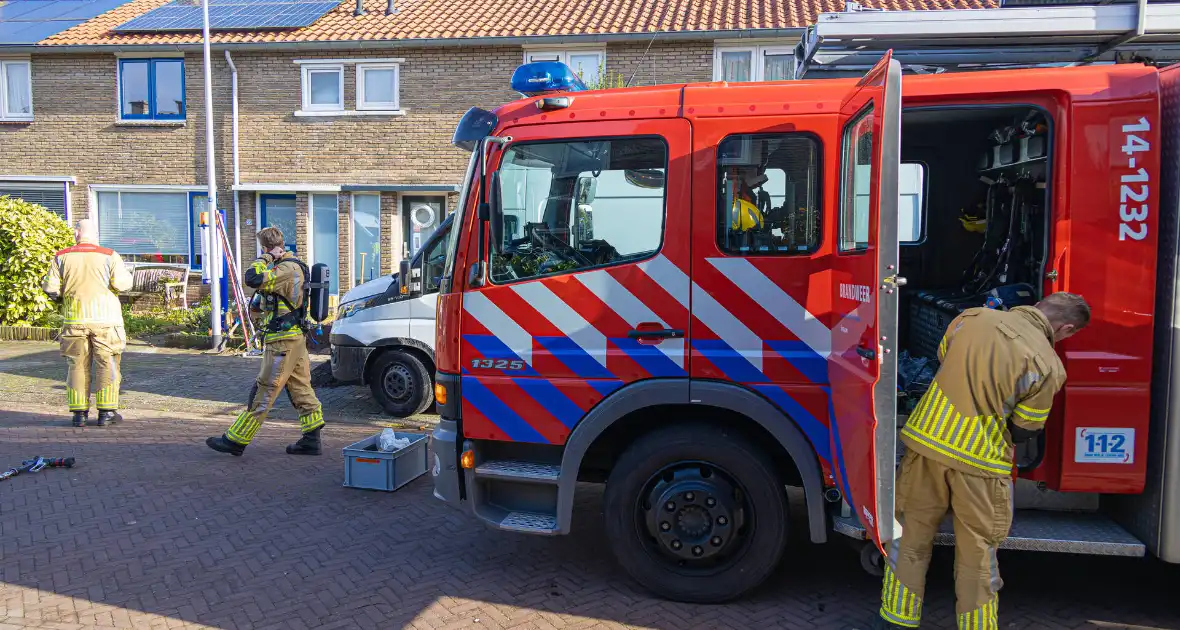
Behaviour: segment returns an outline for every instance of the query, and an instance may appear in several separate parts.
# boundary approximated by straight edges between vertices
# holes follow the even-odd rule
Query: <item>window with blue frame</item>
[[[185,93],[184,61],[181,57],[155,59],[119,59],[120,118],[126,120],[185,120]]]

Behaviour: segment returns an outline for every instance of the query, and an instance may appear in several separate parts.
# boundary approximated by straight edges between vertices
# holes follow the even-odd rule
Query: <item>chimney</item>
[[[354,16],[361,16],[366,14],[363,5],[363,0],[356,0],[356,6]]]
[[[395,0],[388,0],[387,8],[386,11],[386,15],[390,15],[397,14],[398,10],[395,5]]]

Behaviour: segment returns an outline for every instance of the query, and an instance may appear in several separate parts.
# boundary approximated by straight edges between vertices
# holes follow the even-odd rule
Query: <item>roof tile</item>
[[[354,15],[355,0],[346,0],[307,28],[277,31],[214,32],[213,43],[251,43],[301,41],[401,40],[523,36],[564,36],[591,33],[644,33],[802,28],[815,22],[820,13],[842,11],[844,0],[421,0],[395,0],[397,14],[385,15],[386,0],[363,0],[369,13],[359,17]],[[200,32],[116,33],[111,29],[165,4],[171,0],[135,0],[42,41],[41,45],[82,45],[191,44],[201,42]],[[889,10],[920,10],[996,8],[999,0],[861,0],[864,6]]]

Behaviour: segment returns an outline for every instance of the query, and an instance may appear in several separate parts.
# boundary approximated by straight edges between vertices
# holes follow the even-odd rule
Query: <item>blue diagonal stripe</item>
[[[617,347],[638,364],[653,377],[671,377],[682,376],[686,374],[685,370],[662,352],[656,346],[641,344],[636,340],[628,338],[611,338],[610,342],[614,343]]]
[[[536,378],[517,378],[512,381],[568,428],[573,428],[584,414],[580,408],[562,392],[548,380]]]
[[[764,395],[783,410],[789,417],[796,421],[800,428],[812,443],[817,454],[826,461],[831,461],[831,453],[828,429],[804,407],[780,387],[772,385],[756,385],[755,389]]]
[[[823,385],[828,384],[828,367],[827,360],[818,354],[802,341],[772,341],[768,340],[764,342],[773,350],[785,359],[794,367],[814,384]]]
[[[584,378],[611,378],[615,376],[571,339],[563,336],[558,337],[551,336],[547,337],[534,337],[545,349],[577,375]]]
[[[489,389],[475,377],[463,377],[461,381],[461,390],[464,400],[471,403],[491,422],[495,425],[514,441],[540,443],[546,444],[551,443],[539,433],[513,410],[504,403]]]
[[[768,379],[757,368],[725,342],[721,340],[701,339],[695,339],[691,342],[693,348],[717,367],[731,380],[735,382],[746,383],[766,382]]]
[[[624,383],[620,380],[591,380],[586,382],[600,394],[605,397],[609,395],[621,387]]]
[[[492,359],[520,360],[522,359],[497,337],[490,335],[477,335],[467,334],[462,337],[475,348],[485,358]],[[537,372],[530,366],[526,364],[523,370],[513,370],[511,374],[538,376]]]

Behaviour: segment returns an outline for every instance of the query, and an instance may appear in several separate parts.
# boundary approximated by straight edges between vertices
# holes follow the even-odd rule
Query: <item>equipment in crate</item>
[[[910,311],[909,349],[915,357],[937,358],[937,349],[946,330],[955,317],[970,308],[983,307],[1007,310],[1017,306],[1027,306],[1036,303],[1036,292],[1030,284],[1022,283],[995,287],[982,292],[967,296],[951,292],[917,291],[911,294]]]
[[[897,384],[899,397],[898,404],[898,412],[907,416],[915,408],[918,402],[932,384],[939,365],[938,361],[931,357],[914,356],[907,351],[902,351],[898,358],[898,371]]]

